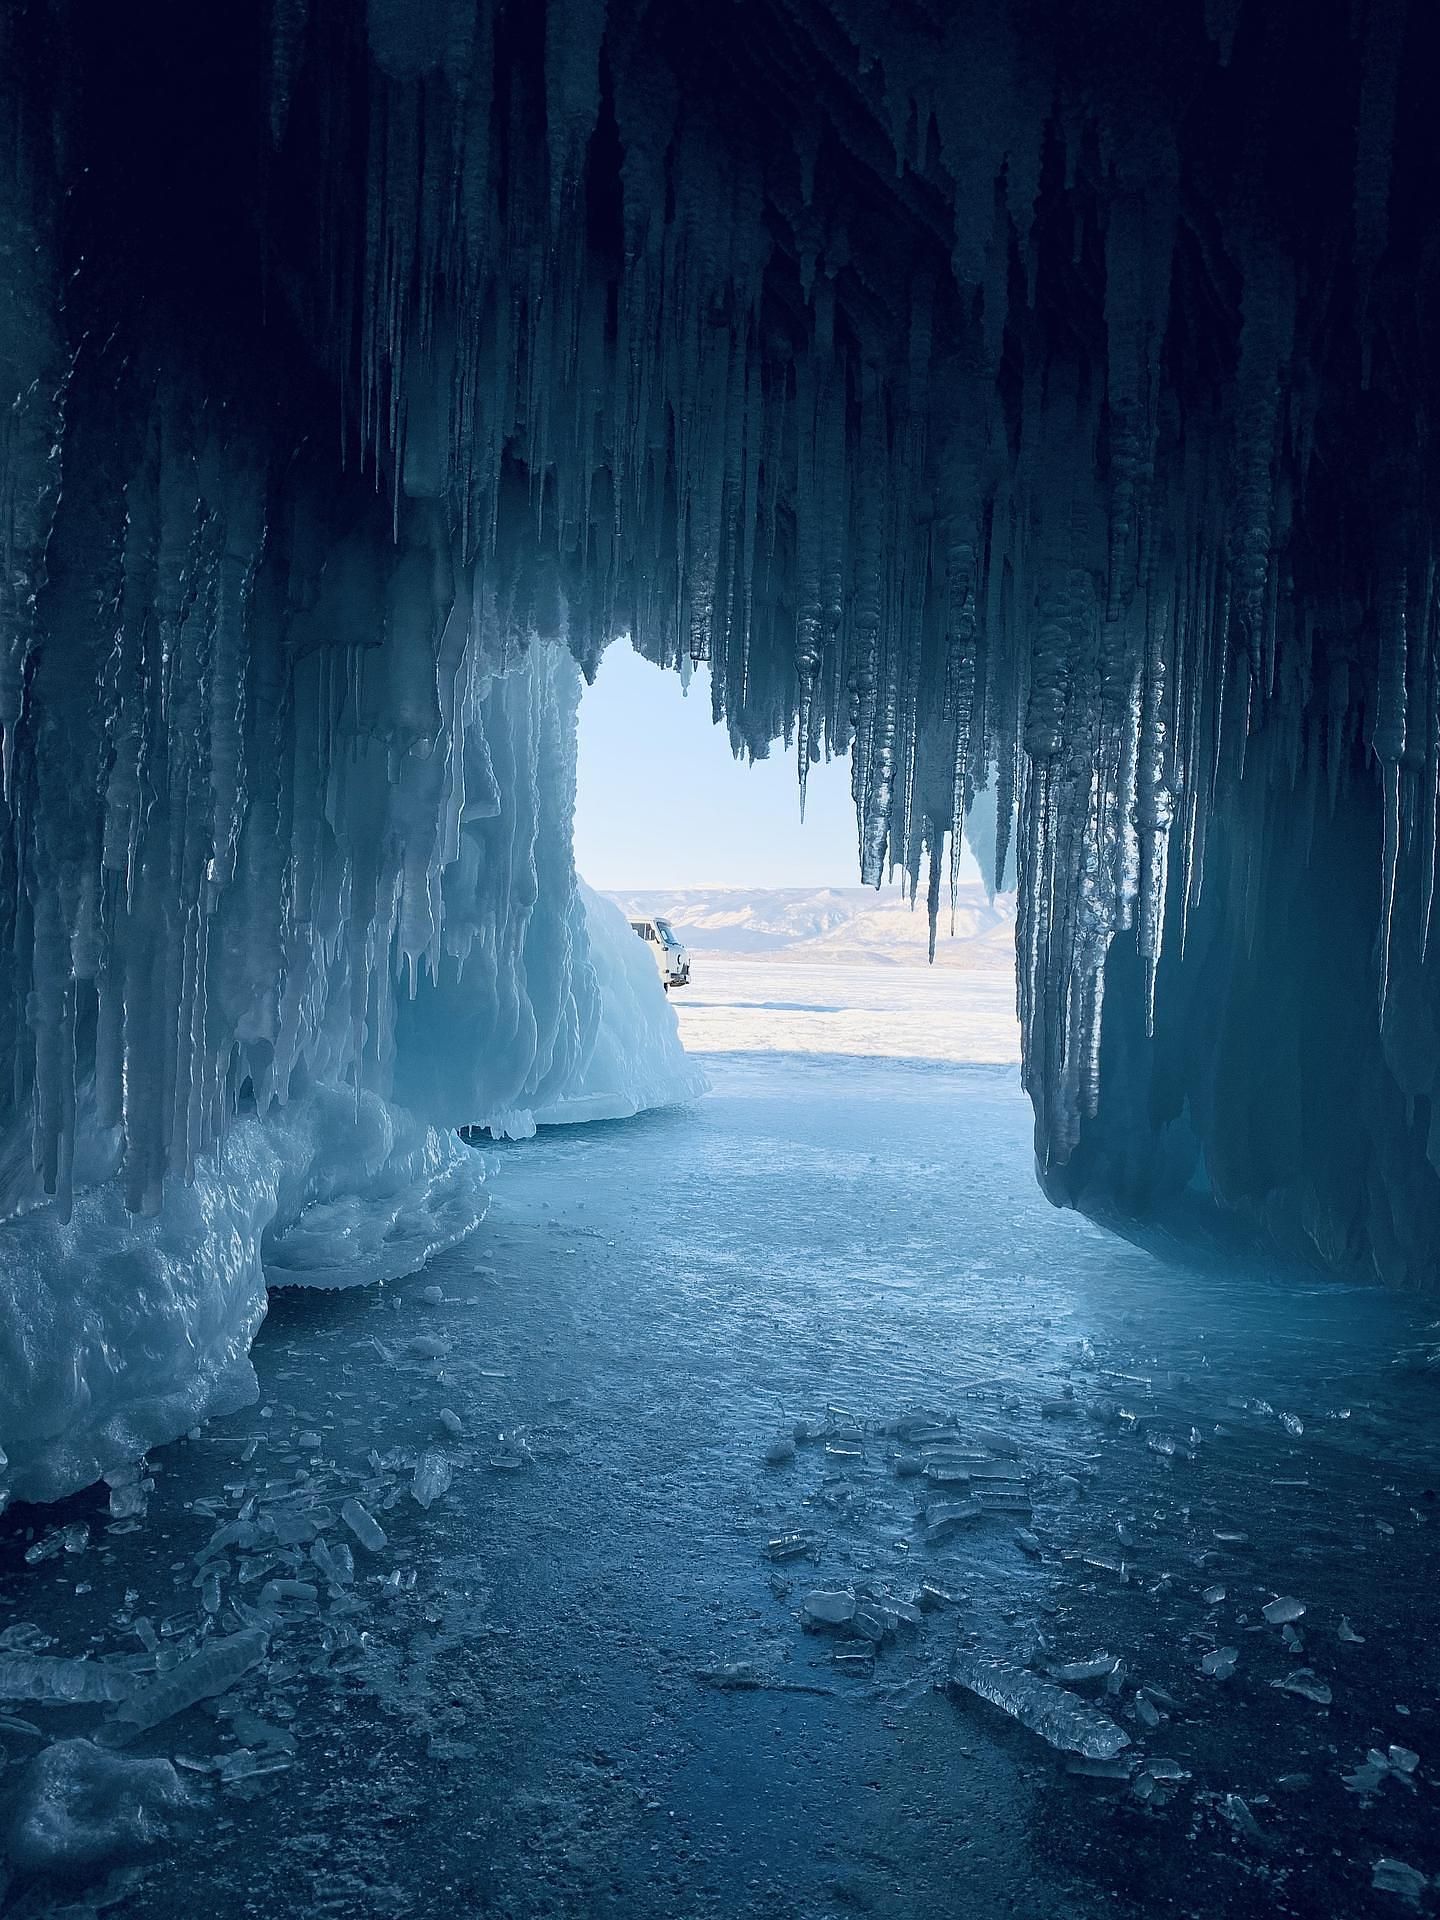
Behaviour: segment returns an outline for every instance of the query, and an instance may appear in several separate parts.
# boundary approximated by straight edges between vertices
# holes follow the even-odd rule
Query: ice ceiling
[[[1440,732],[1434,624],[1440,150],[1433,136],[1434,13],[1404,0],[715,0],[282,0],[115,8],[15,0],[0,14],[0,644],[3,1131],[63,1204],[86,1105],[119,1136],[127,1196],[144,1210],[217,1139],[244,1088],[280,1101],[297,1076],[389,1092],[404,1082],[406,1006],[478,967],[509,1032],[529,962],[507,934],[547,880],[505,840],[508,796],[544,743],[475,759],[483,702],[538,637],[562,639],[585,670],[620,631],[659,662],[705,659],[736,751],[851,755],[863,876],[900,866],[942,912],[957,820],[986,788],[1019,868],[1019,992],[1041,1170],[1055,1197],[1134,1214],[1207,1192],[1331,1262],[1423,1284],[1440,1241],[1439,996],[1432,938]],[[463,1121],[463,1074],[421,1109]]]

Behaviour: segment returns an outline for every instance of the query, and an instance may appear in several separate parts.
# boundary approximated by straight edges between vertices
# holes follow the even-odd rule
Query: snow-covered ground
[[[913,910],[895,888],[763,889],[710,888],[668,893],[629,892],[612,895],[628,915],[664,913],[692,954],[691,984],[671,993],[685,1047],[692,1053],[761,1052],[833,1054],[988,1065],[1017,1065],[1020,1033],[1015,1007],[1013,897],[990,902],[978,884],[964,888],[952,938],[947,901],[935,965],[928,964],[925,913]]]
[[[254,1351],[261,1401],[150,1457],[143,1478],[0,1520],[0,1659],[17,1917],[95,1911],[95,1886],[122,1917],[503,1915],[504,1920],[948,1920],[1367,1916],[1406,1910],[1372,1875],[1440,1871],[1433,1767],[1440,1751],[1433,1543],[1440,1466],[1423,1315],[1401,1300],[1233,1262],[1208,1267],[1130,1245],[1040,1199],[1030,1169],[1031,1116],[1010,1066],[793,1051],[776,1039],[797,1016],[746,993],[724,1016],[754,1047],[706,1057],[715,1091],[697,1105],[487,1147],[492,1210],[480,1233],[399,1286],[276,1295]],[[1030,1664],[1129,1744],[1088,1778],[1017,1721],[945,1686],[957,1647]],[[136,1730],[212,1671],[217,1641],[239,1677],[217,1696]],[[50,1740],[94,1734],[156,1772],[116,1770],[104,1750],[70,1747],[28,1765]],[[69,1847],[110,1879],[63,1886],[43,1869]]]
[[[734,887],[623,891],[612,896],[628,915],[665,915],[693,953],[716,953],[729,957],[764,955],[779,965],[868,965],[912,967],[928,963],[929,929],[924,903],[912,905],[901,888],[891,885],[882,890],[858,887],[745,889]],[[962,885],[953,917],[946,892],[937,922],[936,967],[1014,972],[1014,896],[990,898],[979,881]]]
[[[694,955],[691,984],[671,992],[685,1046],[691,1053],[756,1052],[834,1054],[989,1065],[1019,1065],[1019,1040],[1013,969],[931,969],[921,964],[887,966],[793,961],[780,965],[768,956]]]

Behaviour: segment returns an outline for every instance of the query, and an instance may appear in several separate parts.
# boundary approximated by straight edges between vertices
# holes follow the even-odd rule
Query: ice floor
[[[261,1405],[149,1460],[153,1490],[117,1488],[118,1520],[93,1495],[4,1518],[1,1664],[78,1655],[127,1686],[184,1666],[205,1633],[269,1629],[268,1653],[226,1692],[132,1737],[122,1753],[175,1760],[189,1803],[131,1820],[137,1856],[68,1886],[42,1871],[16,1874],[6,1910],[17,1915],[513,1916],[515,1920],[800,1920],[1406,1914],[1437,1870],[1437,1372],[1424,1370],[1428,1317],[1405,1302],[1284,1272],[1202,1268],[1129,1245],[1044,1204],[1030,1176],[1028,1111],[1009,1067],[781,1052],[713,1053],[714,1094],[699,1107],[492,1148],[494,1211],[478,1239],[398,1288],[276,1297],[256,1351]],[[1013,1718],[945,1685],[957,1647],[1049,1670],[1129,1745],[1089,1778]],[[46,1705],[0,1701],[12,1824],[24,1818],[35,1750],[57,1735],[124,1732],[125,1705]],[[772,994],[757,980],[726,1018],[741,1045],[762,1043]]]

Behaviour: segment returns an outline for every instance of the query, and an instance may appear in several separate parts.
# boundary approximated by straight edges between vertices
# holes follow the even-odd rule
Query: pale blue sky
[[[711,725],[709,672],[698,670],[685,694],[678,675],[646,662],[623,640],[607,649],[594,685],[582,694],[575,841],[577,868],[593,886],[614,890],[732,885],[753,888],[858,885],[855,824],[847,761],[821,764],[810,771],[805,822],[800,822],[794,751],[777,745],[770,760],[751,766],[732,759],[725,730]]]

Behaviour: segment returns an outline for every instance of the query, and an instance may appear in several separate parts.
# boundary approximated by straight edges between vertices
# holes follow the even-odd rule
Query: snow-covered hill
[[[683,941],[697,953],[763,956],[781,962],[899,965],[911,966],[927,962],[928,930],[923,900],[913,909],[898,887],[879,891],[858,887],[807,889],[704,888],[666,892],[651,890],[611,894],[628,914],[652,913],[667,916]],[[1006,894],[991,902],[977,883],[961,889],[952,938],[948,894],[942,905],[935,963],[949,967],[1014,970],[1014,899]]]

